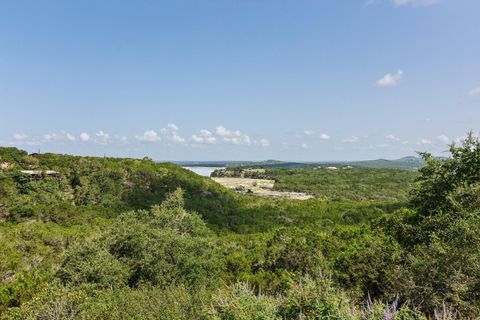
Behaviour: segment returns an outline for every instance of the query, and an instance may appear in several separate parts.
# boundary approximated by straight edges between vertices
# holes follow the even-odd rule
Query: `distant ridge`
[[[295,162],[274,160],[258,161],[178,161],[174,163],[184,166],[199,167],[237,167],[241,166],[252,167],[275,168],[304,168],[327,167],[331,166],[340,167],[344,167],[348,166],[355,167],[378,168],[385,168],[411,170],[417,170],[422,166],[424,162],[422,158],[413,156],[407,156],[394,160],[382,159],[358,161],[332,161],[310,162]]]

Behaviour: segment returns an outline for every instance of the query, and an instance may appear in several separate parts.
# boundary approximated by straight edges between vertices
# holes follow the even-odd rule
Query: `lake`
[[[199,175],[207,177],[210,177],[211,173],[215,170],[220,169],[224,169],[224,167],[190,167],[186,166],[182,168],[184,168],[193,172]]]

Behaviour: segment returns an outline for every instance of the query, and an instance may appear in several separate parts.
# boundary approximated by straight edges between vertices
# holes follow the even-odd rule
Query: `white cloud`
[[[397,141],[400,141],[401,139],[392,134],[390,134],[385,137],[387,140]]]
[[[311,146],[305,143],[301,144],[301,147],[304,149],[310,149],[311,147]]]
[[[172,130],[174,131],[178,131],[179,129],[177,125],[175,124],[169,123],[171,124],[167,124],[167,128]]]
[[[360,139],[356,136],[352,136],[348,138],[342,140],[342,142],[349,143],[357,143]]]
[[[25,140],[29,138],[28,137],[26,134],[16,133],[13,135],[13,139],[19,141]]]
[[[58,142],[71,141],[75,141],[76,139],[73,135],[63,130],[59,132],[61,133],[51,133],[45,134],[43,135],[43,139],[48,142]]]
[[[2,143],[7,143],[11,145],[15,145],[17,146],[21,145],[36,146],[41,145],[41,141],[39,141],[35,139],[30,139],[27,134],[20,133],[17,133],[13,134],[13,140],[11,141],[0,141],[0,145]]]
[[[396,6],[404,6],[408,5],[415,6],[429,6],[437,4],[440,0],[389,0]],[[383,2],[383,0],[368,0],[365,5],[372,5],[378,3]]]
[[[179,129],[177,125],[173,124],[168,124],[166,128],[162,128],[160,132],[166,137],[167,141],[168,141],[175,144],[182,144],[186,142],[186,139],[182,137],[178,134]]]
[[[304,134],[307,135],[313,135],[315,132],[316,131],[310,130],[304,130]]]
[[[220,125],[216,127],[216,134],[223,138],[223,141],[237,145],[242,145],[240,144],[249,145],[251,144],[251,140],[249,136],[245,134],[244,134],[238,130],[232,131]]]
[[[191,135],[193,136],[191,137],[193,142],[199,144],[212,144],[216,143],[216,138],[213,134],[213,133],[208,130],[204,129],[201,129],[199,133]]]
[[[101,130],[99,130],[95,135],[95,143],[102,144],[107,144],[110,140],[110,135]]]
[[[418,6],[428,6],[436,4],[440,1],[438,0],[393,0],[393,3],[397,6],[403,6],[407,5]]]
[[[151,143],[156,142],[161,140],[161,139],[157,132],[153,130],[147,130],[140,136],[136,136],[137,140],[138,140],[145,143]]]
[[[222,126],[218,126],[217,125],[216,130],[217,135],[222,136],[222,137],[231,135],[231,132],[229,130]]]
[[[270,143],[269,140],[265,138],[261,138],[259,141],[260,146],[267,147],[271,144]]]
[[[437,135],[437,140],[441,142],[442,143],[446,144],[450,143],[450,141],[449,137],[443,134],[438,136]]]
[[[432,143],[433,142],[427,139],[421,138],[423,139],[420,139],[417,143],[417,144],[424,145],[431,145]]]
[[[88,133],[84,132],[82,132],[79,136],[79,137],[82,142],[86,142],[90,140],[90,135]]]
[[[470,96],[472,97],[475,96],[480,95],[480,86],[477,87],[472,89],[467,93],[469,97]]]
[[[26,140],[22,140],[6,141],[0,141],[0,144],[5,143],[7,143],[14,146],[26,145],[29,146],[38,146],[42,145],[42,142],[38,140],[32,139],[31,140],[27,139]]]
[[[320,139],[323,140],[328,140],[331,138],[328,134],[324,133],[321,133],[319,136]]]
[[[43,139],[48,141],[59,140],[59,136],[57,134],[53,133],[49,134],[45,134],[43,135]]]
[[[184,143],[186,142],[185,138],[182,137],[175,133],[174,134],[168,137],[169,141],[170,141],[174,143]]]
[[[376,84],[379,87],[391,87],[395,86],[402,80],[404,73],[402,70],[398,70],[396,73],[392,74],[393,73],[388,73],[378,80]]]

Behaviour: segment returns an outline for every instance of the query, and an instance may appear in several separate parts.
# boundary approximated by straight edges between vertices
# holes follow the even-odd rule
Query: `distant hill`
[[[348,166],[355,167],[378,168],[386,168],[412,170],[418,170],[423,164],[423,159],[415,156],[408,156],[398,159],[392,160],[382,159],[358,161],[334,161],[312,162],[294,162],[273,160],[259,161],[180,161],[176,163],[182,166],[200,167],[251,167],[274,168],[303,168],[326,167],[332,166],[339,167],[344,167]]]

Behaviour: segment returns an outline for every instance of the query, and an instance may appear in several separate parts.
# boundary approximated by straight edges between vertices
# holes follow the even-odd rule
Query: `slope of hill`
[[[431,318],[436,314],[446,319],[479,318],[478,289],[480,281],[478,223],[480,142],[470,136],[462,148],[452,148],[452,159],[436,159],[426,155],[426,164],[417,172],[387,169],[355,168],[249,169],[250,174],[271,174],[281,190],[299,189],[315,195],[314,199],[303,201],[267,198],[230,192],[209,178],[199,176],[172,163],[155,163],[149,160],[82,157],[53,154],[31,154],[12,148],[0,148],[0,297],[0,319],[298,319],[305,316],[306,309],[310,318],[321,319],[373,320],[385,318],[410,320]]]
[[[86,157],[52,154],[35,154],[29,155],[25,152],[14,148],[0,148],[0,161],[5,169],[0,169],[0,219],[12,221],[35,218],[58,221],[73,219],[81,212],[95,212],[99,214],[103,212],[109,216],[126,210],[148,208],[163,201],[168,193],[180,188],[186,191],[186,208],[202,213],[208,221],[210,212],[216,211],[216,220],[222,211],[217,209],[226,207],[220,202],[229,200],[232,193],[209,179],[201,177],[172,163],[155,163],[149,160]],[[56,172],[48,176],[47,171]]]

